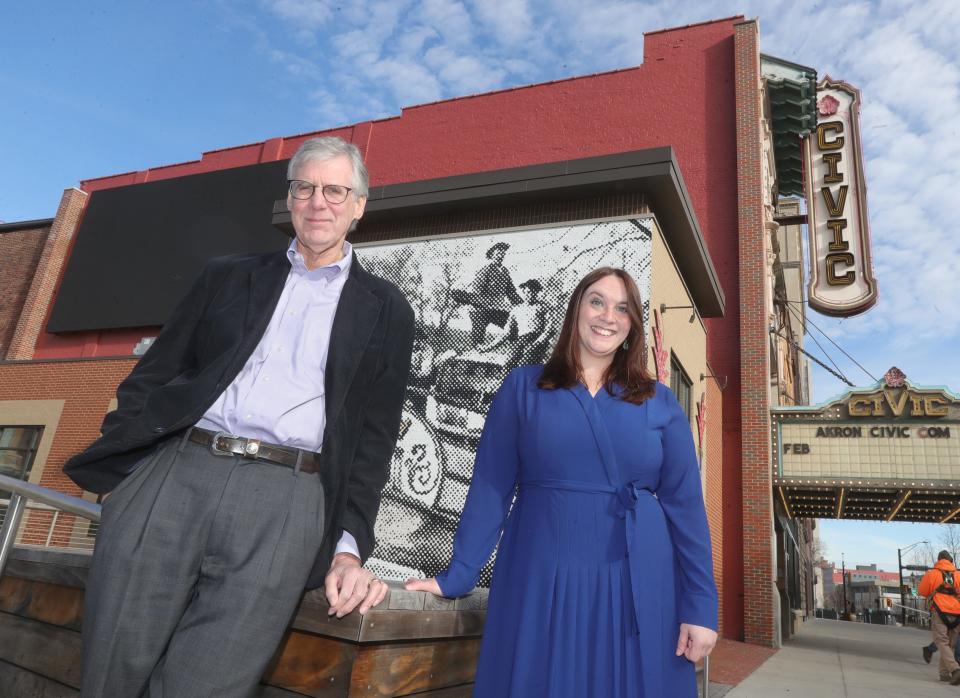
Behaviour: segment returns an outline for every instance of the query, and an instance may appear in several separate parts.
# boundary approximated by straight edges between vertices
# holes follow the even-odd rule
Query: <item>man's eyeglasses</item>
[[[340,185],[328,184],[320,187],[304,180],[289,180],[289,190],[290,194],[294,199],[303,200],[307,200],[311,199],[317,189],[320,189],[324,199],[329,203],[334,204],[339,204],[344,202],[349,194],[352,190],[352,188]]]

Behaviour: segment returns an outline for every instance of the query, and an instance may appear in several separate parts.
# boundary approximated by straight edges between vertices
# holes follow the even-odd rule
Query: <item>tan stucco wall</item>
[[[34,484],[40,484],[41,478],[60,419],[65,400],[5,400],[0,402],[0,426],[35,426],[44,427],[39,443],[28,481]]]
[[[691,429],[696,443],[698,433],[696,419],[697,403],[706,392],[705,380],[714,380],[709,378],[701,379],[701,375],[709,374],[706,361],[706,331],[703,321],[693,308],[669,309],[660,313],[660,306],[693,306],[693,301],[656,221],[652,219],[652,261],[650,295],[650,320],[648,330],[648,343],[651,352],[650,367],[655,370],[653,355],[655,345],[654,340],[655,310],[659,317],[664,349],[667,353],[667,366],[669,370],[669,356],[672,351],[692,382]],[[706,442],[703,446],[704,461],[707,453]],[[708,469],[704,466],[701,471],[705,478]],[[669,377],[663,381],[669,385]],[[693,314],[693,322],[689,321]],[[708,406],[708,420],[710,415]]]

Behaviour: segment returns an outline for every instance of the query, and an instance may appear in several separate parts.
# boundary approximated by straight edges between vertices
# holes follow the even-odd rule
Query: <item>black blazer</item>
[[[272,316],[291,266],[284,251],[275,253],[226,256],[211,261],[173,313],[152,346],[117,389],[118,408],[104,417],[100,438],[65,464],[64,471],[82,488],[102,494],[117,486],[162,440],[193,426],[237,375],[258,344]],[[373,527],[397,437],[412,348],[414,317],[409,304],[396,286],[363,270],[355,255],[333,322],[325,379],[326,425],[322,444],[320,473],[325,490],[325,537],[307,587],[321,586],[336,542],[344,529],[354,536],[364,561],[374,548]]]

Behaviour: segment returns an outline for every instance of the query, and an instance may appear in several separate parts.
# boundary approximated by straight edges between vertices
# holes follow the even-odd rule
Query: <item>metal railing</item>
[[[24,546],[76,550],[92,551],[99,528],[98,522],[79,519],[70,513],[46,504],[28,500],[25,505],[25,516],[17,533],[18,543]],[[9,504],[9,499],[3,497],[0,501],[0,527],[4,521]],[[29,516],[33,511],[47,516]]]
[[[703,658],[702,663],[701,685],[700,698],[709,698],[709,669],[710,659],[709,655]]]
[[[905,606],[895,602],[894,601],[893,606],[900,609],[905,617],[910,613],[916,614],[916,618],[911,623],[919,628],[928,628],[930,625],[930,611],[908,605]]]
[[[52,541],[55,527],[61,512],[73,514],[93,522],[99,523],[101,506],[97,504],[8,476],[0,475],[0,490],[11,492],[8,506],[0,530],[0,578],[2,576],[14,544],[23,514],[29,502],[36,502],[30,509],[54,510],[54,517],[47,535],[47,545]]]

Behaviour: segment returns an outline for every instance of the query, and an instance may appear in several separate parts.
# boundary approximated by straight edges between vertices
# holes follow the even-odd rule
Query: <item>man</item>
[[[934,568],[927,571],[918,585],[918,593],[927,598],[931,616],[931,629],[933,641],[939,651],[939,673],[941,681],[947,681],[952,685],[960,685],[960,666],[954,656],[960,622],[960,600],[957,595],[957,571],[950,553],[946,550],[941,550],[938,555]]]
[[[932,660],[933,654],[937,652],[937,645],[933,642],[931,642],[927,645],[922,647],[922,655],[925,662],[929,664]],[[955,644],[954,651],[954,656],[960,664],[960,640]]]
[[[288,205],[296,235],[287,250],[264,255],[236,255],[210,261],[146,355],[117,389],[117,409],[105,417],[101,437],[64,467],[83,488],[105,495],[101,527],[88,580],[83,635],[83,696],[115,698],[144,695],[174,697],[251,695],[304,592],[324,583],[332,614],[363,613],[384,598],[386,586],[360,565],[374,547],[373,527],[399,426],[412,345],[413,311],[397,288],[362,269],[345,237],[364,212],[368,188],[366,169],[357,148],[336,137],[307,140],[290,161]]]
[[[500,327],[504,327],[509,315],[509,307],[521,304],[521,299],[515,288],[509,271],[503,264],[509,245],[504,242],[498,242],[487,249],[486,256],[491,261],[480,269],[473,281],[473,293],[469,300],[475,307],[470,311],[471,327],[471,342],[475,347],[485,341],[487,328],[492,323]]]

